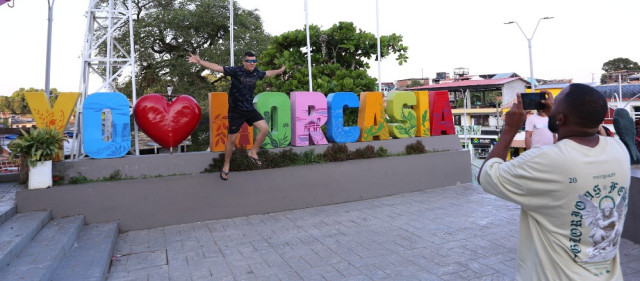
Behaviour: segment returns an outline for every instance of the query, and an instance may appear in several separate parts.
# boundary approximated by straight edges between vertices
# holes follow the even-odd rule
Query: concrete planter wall
[[[71,161],[55,162],[53,168],[53,174],[63,176],[67,179],[81,175],[90,179],[100,179],[108,176],[118,169],[123,177],[150,177],[163,175],[199,174],[211,163],[213,158],[217,158],[220,152],[190,152],[185,153],[161,154],[156,155],[126,156],[121,158],[105,159],[95,159],[87,158]],[[441,151],[460,150],[460,141],[456,135],[448,135],[444,136],[423,137],[354,143],[346,144],[351,151],[368,145],[372,145],[377,148],[382,146],[392,153],[404,152],[405,145],[421,140],[427,149]],[[313,150],[317,153],[323,153],[329,145],[315,145],[313,146],[270,149],[275,152],[290,148],[299,153],[309,150]]]
[[[471,182],[470,160],[469,151],[454,150],[416,155],[369,159],[231,173],[229,182],[222,182],[216,173],[190,175],[61,186],[43,190],[26,190],[18,192],[16,197],[18,212],[51,209],[53,217],[63,217],[78,214],[84,214],[88,223],[111,221],[119,221],[121,230],[126,231],[202,221],[252,215],[362,200]],[[455,146],[459,145],[457,136]]]

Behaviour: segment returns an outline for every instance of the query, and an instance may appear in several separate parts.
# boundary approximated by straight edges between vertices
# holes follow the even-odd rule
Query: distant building
[[[424,86],[429,85],[429,78],[407,78],[409,79],[404,79],[396,81],[396,87],[394,87],[398,90],[403,90],[407,88],[412,84],[416,86]]]
[[[395,84],[392,82],[383,82],[381,83],[382,89],[379,90],[383,92],[386,93],[395,90]]]
[[[640,80],[640,75],[639,77],[640,71],[638,71],[620,70],[622,71],[617,71],[606,73],[602,76],[604,76],[604,84],[606,84],[627,83],[633,81],[630,79],[633,79],[634,83],[639,83],[635,81]]]

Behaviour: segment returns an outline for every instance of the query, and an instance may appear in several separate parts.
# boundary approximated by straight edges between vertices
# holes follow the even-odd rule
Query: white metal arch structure
[[[81,95],[76,106],[76,122],[72,146],[71,159],[77,159],[84,156],[82,151],[83,137],[82,127],[83,121],[82,107],[87,95],[96,92],[115,91],[115,84],[119,78],[130,73],[132,84],[132,94],[133,104],[137,102],[135,79],[135,62],[132,13],[132,4],[130,0],[125,7],[116,7],[115,0],[108,0],[108,6],[103,4],[107,1],[91,0],[87,12],[87,27],[84,41],[80,87]],[[125,49],[115,40],[116,35],[129,34],[129,48]],[[105,112],[104,132],[107,137],[111,136],[110,112]],[[100,76],[104,82],[98,87],[90,86],[90,78],[92,74]],[[138,136],[138,128],[134,121],[135,135],[135,147],[136,155],[139,155]],[[100,48],[106,49],[106,56],[102,56],[97,53]]]

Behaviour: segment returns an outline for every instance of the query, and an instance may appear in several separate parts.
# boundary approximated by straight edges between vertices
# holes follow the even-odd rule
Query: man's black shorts
[[[242,126],[246,122],[251,127],[254,123],[264,119],[262,115],[255,109],[246,111],[242,111],[236,110],[228,112],[228,122],[229,120],[228,134],[234,134],[238,133]]]

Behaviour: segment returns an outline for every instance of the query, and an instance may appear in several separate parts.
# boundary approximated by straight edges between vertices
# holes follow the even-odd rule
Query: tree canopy
[[[625,70],[628,71],[640,71],[640,65],[636,62],[626,58],[619,57],[619,58],[612,59],[608,61],[603,64],[602,69],[605,73],[601,75],[600,83],[605,85],[608,81],[608,76],[607,74],[612,72]]]
[[[44,92],[43,89],[30,88],[26,89],[25,88],[21,88],[16,91],[10,96],[0,96],[0,111],[4,112],[8,112],[14,114],[31,114],[28,104],[25,97],[25,92]],[[51,91],[50,104],[54,103],[57,97],[58,90],[56,88],[52,88]]]
[[[619,57],[608,61],[603,64],[602,69],[606,73],[623,70],[638,71],[640,71],[640,65],[636,62],[626,58]]]
[[[313,90],[327,94],[340,91],[352,91],[357,93],[376,89],[376,79],[368,75],[366,70],[370,68],[368,60],[377,59],[377,41],[374,34],[358,29],[352,22],[340,22],[325,30],[316,25],[309,26],[313,83]],[[278,91],[288,93],[294,91],[308,90],[308,74],[306,44],[306,33],[304,29],[297,29],[274,37],[268,47],[262,55],[260,65],[261,69],[276,69],[283,65],[288,69],[283,75],[265,79],[256,91]],[[380,37],[381,45],[381,57],[385,58],[392,54],[396,55],[397,62],[401,65],[408,60],[407,53],[408,47],[402,44],[402,36],[394,34]]]

